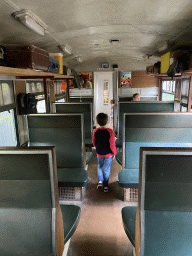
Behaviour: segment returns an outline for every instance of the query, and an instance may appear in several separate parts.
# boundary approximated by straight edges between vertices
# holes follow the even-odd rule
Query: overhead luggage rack
[[[50,107],[48,103],[49,102],[47,88],[47,79],[52,80],[61,80],[66,79],[68,84],[69,82],[69,80],[75,78],[72,76],[64,75],[46,72],[39,71],[35,71],[30,69],[25,69],[8,67],[0,66],[0,74],[2,75],[6,75],[15,76],[17,80],[18,79],[43,79],[44,88],[46,105],[46,112],[49,113],[50,111]]]
[[[15,77],[18,79],[29,79],[34,78],[32,79],[39,78],[56,79],[72,79],[75,77],[71,76],[58,74],[46,72],[39,71],[35,71],[30,69],[26,69],[16,68],[0,66],[0,74],[5,75],[17,76]]]

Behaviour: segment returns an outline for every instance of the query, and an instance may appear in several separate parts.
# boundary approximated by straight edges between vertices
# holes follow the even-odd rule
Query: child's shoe
[[[97,185],[97,190],[98,188],[103,186],[103,181],[99,181]]]
[[[108,192],[108,187],[104,187],[103,190],[104,192]]]

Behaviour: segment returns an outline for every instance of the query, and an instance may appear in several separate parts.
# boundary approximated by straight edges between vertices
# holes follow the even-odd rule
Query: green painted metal
[[[85,136],[85,140],[91,140],[92,138],[92,103],[57,103],[55,104],[56,112],[57,113],[83,113],[84,115]]]
[[[150,256],[154,255],[161,256],[167,255],[176,256],[188,256],[192,255],[192,245],[191,241],[192,231],[192,175],[191,171],[192,157],[192,148],[142,148],[141,152],[142,156],[141,170],[142,174],[141,205],[141,256]]]
[[[55,236],[53,228],[54,217],[53,212],[54,203],[52,195],[54,192],[52,189],[50,180],[53,176],[51,167],[50,150],[39,149],[21,149],[14,148],[10,149],[4,149],[0,150],[0,161],[1,165],[0,172],[0,184],[1,188],[0,193],[0,210],[1,214],[0,223],[0,227],[2,234],[0,241],[0,255],[41,255],[45,256],[50,255],[56,255],[55,248],[53,247]]]
[[[66,244],[67,242],[71,237],[75,231],[79,222],[80,218],[80,216],[81,210],[79,206],[73,205],[60,205],[63,217],[64,225],[64,243]]]
[[[82,187],[86,186],[88,181],[88,177],[87,172],[83,169],[84,165],[83,158],[83,141],[84,139],[83,114],[53,114],[31,115],[26,116],[28,120],[29,140],[30,146],[55,146],[56,150],[57,167],[59,183],[61,185],[78,187]],[[73,176],[72,180],[68,179]]]
[[[56,146],[57,162],[57,168],[83,168],[83,156],[82,158],[83,152],[82,143],[83,143],[81,122],[82,122],[82,114],[72,115],[50,115],[45,114],[45,115],[28,115],[28,121],[29,139],[30,145],[37,146]]]
[[[58,168],[58,172],[57,170],[58,176],[58,182],[60,187],[83,187],[87,186],[88,182],[88,175],[86,170],[82,168]]]
[[[137,207],[129,206],[122,208],[122,217],[124,229],[130,241],[135,248],[135,225],[136,215]]]
[[[124,114],[127,113],[133,113],[152,112],[173,112],[174,110],[174,103],[172,102],[119,102],[119,115],[118,113],[119,118],[118,137],[118,142],[117,142],[120,147],[122,146],[122,140],[123,122]]]
[[[123,167],[125,171],[122,170],[119,174],[119,182],[120,186],[125,187],[131,186],[135,184],[136,176],[134,175],[138,175],[139,165],[139,161],[140,147],[192,147],[192,113],[132,113],[130,114],[125,114],[125,133],[124,141],[125,141],[123,150],[124,154],[124,165]],[[132,174],[133,180],[130,179],[130,170],[134,170],[135,174]]]

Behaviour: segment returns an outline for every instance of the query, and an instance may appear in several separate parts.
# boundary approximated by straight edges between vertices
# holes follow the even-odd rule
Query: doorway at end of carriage
[[[113,72],[107,71],[109,72],[94,72],[94,84],[95,82],[94,91],[94,126],[97,126],[96,119],[97,114],[101,112],[103,112],[107,114],[110,120],[111,108],[110,100],[113,99]]]

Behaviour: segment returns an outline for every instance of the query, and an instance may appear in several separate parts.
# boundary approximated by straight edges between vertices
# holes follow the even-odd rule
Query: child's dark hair
[[[133,93],[133,100],[138,94],[139,96],[139,93],[135,93],[134,95]]]
[[[111,99],[110,103],[113,104],[115,104],[115,100],[113,99]]]
[[[107,124],[108,120],[108,115],[104,113],[99,113],[96,118],[97,122],[100,126],[105,126]]]

